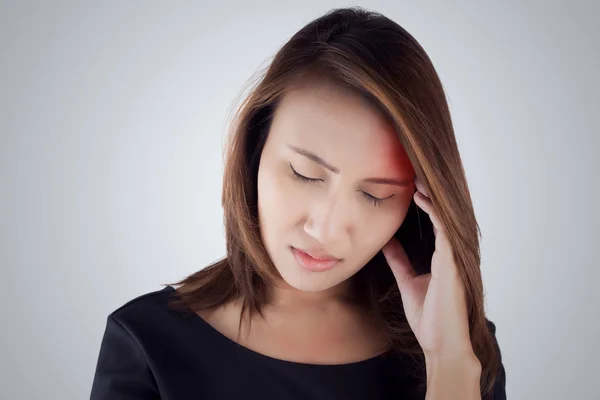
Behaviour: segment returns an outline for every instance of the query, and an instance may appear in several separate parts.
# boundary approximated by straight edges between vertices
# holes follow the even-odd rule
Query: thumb
[[[402,289],[405,284],[417,275],[410,262],[402,245],[397,238],[392,237],[382,249],[382,251],[391,269],[398,284],[399,289]]]

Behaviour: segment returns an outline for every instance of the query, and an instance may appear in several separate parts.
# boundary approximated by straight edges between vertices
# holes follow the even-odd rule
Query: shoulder
[[[488,328],[492,334],[495,334],[496,330],[496,326],[495,323],[490,320],[486,318],[486,324]]]
[[[495,400],[499,400],[506,399],[506,372],[502,357],[502,354],[496,334],[496,324],[488,319],[486,319],[486,323],[489,330],[492,335],[493,340],[495,348],[497,352],[498,358],[498,374],[495,381],[490,395],[484,398],[486,399],[490,398]]]
[[[168,309],[169,300],[176,291],[170,286],[163,289],[144,294],[130,300],[109,314],[107,320],[98,357],[90,398],[94,400],[119,398],[138,399],[159,399],[158,390],[155,376],[149,366],[156,348],[160,348],[168,337],[174,333],[160,327],[172,325],[164,321],[177,320],[176,313]]]
[[[143,336],[139,339],[147,338],[150,336],[169,336],[182,327],[189,321],[184,318],[191,313],[184,310],[177,310],[170,306],[170,301],[177,297],[177,290],[171,286],[167,286],[162,289],[142,294],[128,301],[111,312],[108,316],[108,324],[118,324],[134,337]]]
[[[152,316],[168,309],[168,305],[169,299],[175,296],[176,292],[174,288],[170,286],[166,286],[165,288],[150,292],[145,293],[131,299],[111,312],[109,316],[119,321],[126,321],[138,318],[143,315],[148,315]]]

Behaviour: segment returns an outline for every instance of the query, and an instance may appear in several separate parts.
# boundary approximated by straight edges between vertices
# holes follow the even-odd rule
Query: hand
[[[470,340],[465,288],[455,263],[452,249],[445,229],[425,189],[419,180],[415,179],[416,191],[414,195],[415,204],[429,215],[434,227],[435,247],[431,262],[431,273],[417,276],[407,257],[404,248],[394,236],[381,250],[392,270],[399,287],[404,309],[408,322],[427,358],[432,359],[456,359],[474,355]]]

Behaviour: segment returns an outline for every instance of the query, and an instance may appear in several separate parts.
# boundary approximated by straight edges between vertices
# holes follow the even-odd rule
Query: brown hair
[[[241,299],[243,303],[238,335],[245,315],[248,320],[256,312],[262,315],[261,308],[270,299],[270,282],[281,278],[264,247],[259,230],[257,207],[257,177],[259,160],[277,104],[293,83],[312,77],[327,80],[357,93],[379,108],[392,122],[419,179],[423,183],[447,230],[459,271],[466,287],[471,341],[475,352],[482,365],[481,388],[483,394],[489,393],[499,375],[500,355],[495,341],[493,326],[485,317],[483,287],[480,269],[479,239],[481,235],[475,216],[442,84],[426,52],[406,30],[381,14],[358,7],[332,10],[309,23],[291,37],[276,54],[262,77],[246,97],[235,114],[226,145],[222,200],[226,238],[226,256],[176,283],[178,296],[172,304],[195,312],[223,305],[235,299]],[[357,300],[372,311],[376,323],[390,334],[390,347],[399,353],[411,356],[420,366],[417,371],[423,384],[426,376],[422,351],[405,317],[397,284],[381,251],[351,278]],[[423,212],[421,218],[413,199],[404,221],[396,234],[418,274],[429,273],[435,238],[431,222]]]

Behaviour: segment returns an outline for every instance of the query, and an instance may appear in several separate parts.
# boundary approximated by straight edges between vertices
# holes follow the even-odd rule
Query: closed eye
[[[371,195],[363,191],[361,191],[367,201],[368,201],[375,206],[381,206],[384,200],[388,199],[394,196],[395,194],[382,199]],[[314,178],[310,178],[302,175],[297,172],[290,163],[290,167],[293,173],[293,177],[297,180],[304,182],[312,182],[323,181],[322,179]]]

